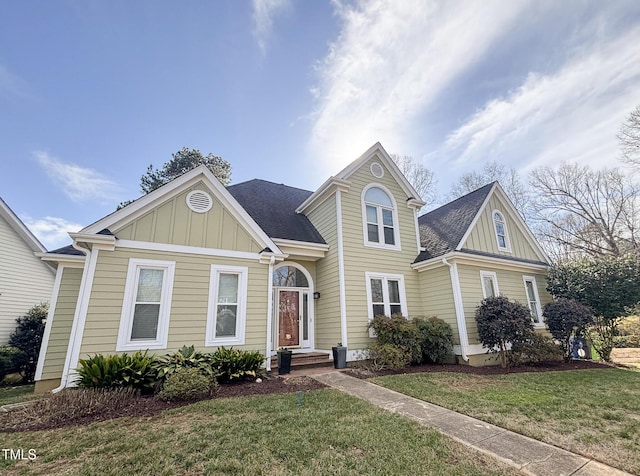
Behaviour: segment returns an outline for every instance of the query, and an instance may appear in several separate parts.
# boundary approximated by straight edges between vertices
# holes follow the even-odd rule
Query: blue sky
[[[259,178],[313,190],[379,140],[389,153],[408,155],[435,172],[441,196],[459,175],[494,160],[513,166],[524,175],[534,167],[575,160],[595,167],[617,165],[618,148],[616,134],[625,117],[640,103],[640,2],[633,0],[498,1],[454,0],[295,1],[283,0],[224,1],[0,1],[0,195],[50,250],[68,243],[67,231],[75,231],[111,212],[119,202],[140,196],[139,180],[149,164],[160,166],[184,146],[221,156],[233,164],[232,183]]]

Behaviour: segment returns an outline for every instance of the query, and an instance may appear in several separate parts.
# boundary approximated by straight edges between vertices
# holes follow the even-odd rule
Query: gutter
[[[456,317],[460,343],[461,354],[462,358],[465,362],[469,362],[468,349],[468,337],[461,291],[457,267],[456,263],[452,264],[448,262],[446,257],[443,257],[441,261],[445,265],[449,267],[452,287],[454,298],[454,304],[456,313]]]

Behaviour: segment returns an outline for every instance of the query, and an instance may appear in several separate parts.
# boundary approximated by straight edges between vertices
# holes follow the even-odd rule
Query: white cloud
[[[519,162],[526,170],[536,165],[553,165],[565,160],[578,160],[582,163],[598,167],[617,157],[616,133],[627,115],[640,99],[638,88],[640,81],[640,51],[635,45],[640,44],[640,29],[636,28],[616,38],[578,50],[579,56],[571,59],[552,74],[530,74],[521,86],[503,97],[489,102],[449,136],[443,151],[444,156],[455,157],[459,168],[466,168],[472,162],[503,159]]]
[[[291,0],[253,0],[253,34],[263,55],[266,55],[267,43],[273,27],[274,18],[278,15],[288,10],[291,6]]]
[[[50,177],[61,186],[65,194],[74,201],[97,200],[104,203],[117,199],[120,188],[116,183],[106,178],[94,170],[73,164],[67,164],[51,156],[47,152],[37,151],[33,154]]]
[[[38,219],[34,219],[28,216],[20,217],[30,231],[37,237],[48,250],[56,249],[71,243],[71,240],[68,234],[70,232],[76,232],[83,228],[83,226],[66,220],[62,218],[52,217],[46,217]]]
[[[378,0],[369,2],[359,2],[354,5],[335,4],[336,12],[342,24],[341,34],[331,45],[328,55],[317,65],[319,84],[314,88],[317,104],[310,145],[322,162],[332,162],[332,169],[347,164],[379,139],[391,151],[406,146],[407,139],[418,127],[413,120],[425,110],[452,81],[486,55],[492,45],[528,6],[529,2],[483,2],[471,1],[441,2],[433,0]]]

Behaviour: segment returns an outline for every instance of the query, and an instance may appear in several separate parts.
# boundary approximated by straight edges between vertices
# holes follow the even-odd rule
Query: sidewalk
[[[310,376],[324,384],[365,400],[384,409],[412,419],[423,425],[432,427],[461,443],[498,459],[517,468],[525,474],[543,476],[591,476],[628,475],[628,473],[553,446],[458,413],[341,373],[334,372],[314,375]]]

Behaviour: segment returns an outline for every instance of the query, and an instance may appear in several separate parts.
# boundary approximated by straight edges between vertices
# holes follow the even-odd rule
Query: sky
[[[112,212],[119,203],[140,196],[140,178],[151,164],[159,168],[184,146],[223,157],[232,164],[232,184],[256,178],[313,190],[379,141],[390,154],[407,155],[434,172],[441,197],[459,176],[493,161],[513,167],[524,176],[535,167],[575,161],[596,168],[618,165],[617,130],[640,101],[640,3],[636,0],[445,0],[322,1],[318,0],[188,1],[0,0],[0,195],[49,250],[71,243],[68,235]]]

